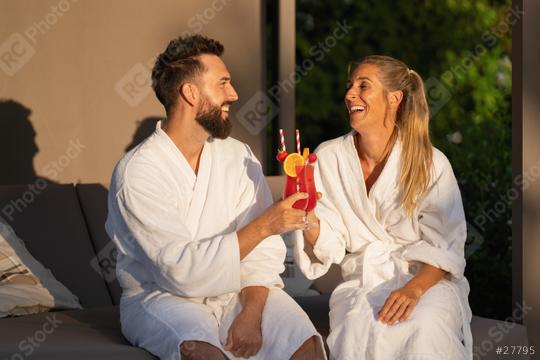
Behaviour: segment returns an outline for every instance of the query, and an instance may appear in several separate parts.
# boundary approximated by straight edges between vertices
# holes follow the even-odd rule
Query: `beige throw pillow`
[[[17,237],[12,228],[0,216],[0,317],[15,316],[44,312],[53,309],[82,309],[77,297],[73,294],[63,285],[55,279],[51,272],[31,256],[21,239]]]

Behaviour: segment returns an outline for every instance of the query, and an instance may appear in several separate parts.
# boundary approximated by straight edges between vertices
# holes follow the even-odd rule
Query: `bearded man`
[[[234,359],[238,358],[269,359],[325,359],[320,336],[303,310],[282,290],[283,284],[279,275],[283,270],[285,247],[279,233],[305,228],[305,211],[293,209],[292,204],[307,194],[296,194],[274,205],[259,162],[247,145],[229,137],[232,124],[229,118],[230,105],[239,98],[231,83],[231,76],[221,58],[223,47],[219,42],[199,35],[174,39],[158,58],[152,71],[153,85],[157,98],[165,107],[167,118],[158,124],[154,133],[120,160],[113,173],[108,199],[109,213],[105,229],[118,248],[117,275],[123,290],[120,307],[122,330],[128,341],[163,359]]]

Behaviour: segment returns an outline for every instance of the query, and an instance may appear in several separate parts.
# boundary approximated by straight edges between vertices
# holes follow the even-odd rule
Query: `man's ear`
[[[397,90],[388,93],[389,101],[390,105],[394,106],[397,108],[401,102],[403,98],[403,93],[401,90]]]
[[[192,106],[196,106],[194,105],[198,102],[199,96],[199,90],[195,84],[188,82],[182,84],[179,88],[179,95],[187,102]]]

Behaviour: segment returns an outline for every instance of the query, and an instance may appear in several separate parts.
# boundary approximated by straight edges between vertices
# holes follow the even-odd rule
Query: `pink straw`
[[[296,129],[296,141],[297,151],[300,155],[301,154],[300,137],[299,129]]]
[[[286,152],[286,147],[284,139],[283,129],[279,129],[280,139],[282,150]]]

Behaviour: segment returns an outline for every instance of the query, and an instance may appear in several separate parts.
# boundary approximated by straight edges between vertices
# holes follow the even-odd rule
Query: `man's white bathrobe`
[[[285,246],[280,236],[271,236],[263,241],[241,261],[236,231],[261,214],[272,202],[271,194],[264,178],[260,164],[247,145],[231,138],[223,140],[210,138],[204,145],[197,176],[179,150],[158,123],[156,130],[147,140],[124,156],[114,169],[109,194],[109,212],[106,226],[107,232],[118,248],[117,277],[123,289],[120,307],[122,330],[127,339],[133,344],[144,348],[163,359],[180,359],[179,347],[182,342],[192,340],[207,342],[219,348],[232,360],[236,357],[224,350],[230,325],[242,308],[239,296],[241,289],[248,286],[267,286],[270,290],[263,313],[262,330],[263,341],[262,350],[252,359],[287,359],[310,337],[318,334],[304,311],[281,289],[283,285],[279,275],[284,270]]]
[[[466,238],[466,223],[459,189],[449,161],[439,150],[433,148],[434,174],[427,193],[419,205],[412,219],[407,217],[399,201],[398,191],[401,145],[399,139],[395,144],[380,176],[367,194],[360,163],[354,143],[354,131],[344,136],[321,144],[316,151],[318,159],[315,175],[316,186],[323,196],[315,211],[320,221],[320,234],[313,250],[317,259],[310,259],[304,248],[304,240],[301,231],[295,232],[295,258],[304,273],[310,280],[319,277],[327,272],[332,263],[340,264],[344,281],[333,292],[330,302],[330,322],[331,332],[327,340],[331,358],[343,360],[372,359],[422,359],[452,360],[472,358],[472,339],[470,329],[471,312],[468,303],[469,286],[464,274],[464,246]],[[449,274],[424,294],[408,319],[395,325],[385,325],[377,321],[377,313],[382,307],[390,292],[404,286],[412,277],[421,262],[446,270]]]

